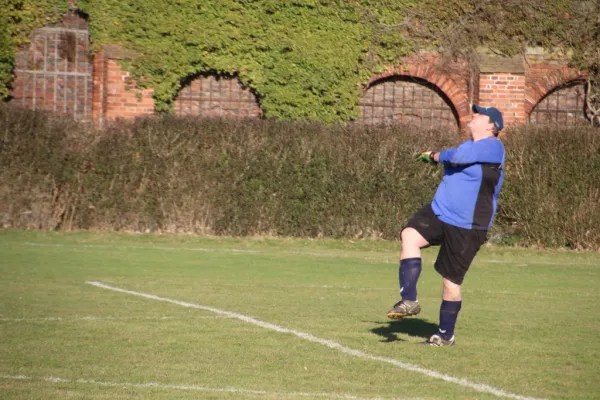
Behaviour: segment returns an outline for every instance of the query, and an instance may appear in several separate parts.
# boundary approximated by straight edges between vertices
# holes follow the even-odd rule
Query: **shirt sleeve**
[[[471,141],[465,142],[455,149],[448,149],[441,152],[439,156],[440,163],[456,165],[466,165],[478,163],[503,163],[504,152],[503,147],[500,141],[494,138],[491,138],[475,142]]]

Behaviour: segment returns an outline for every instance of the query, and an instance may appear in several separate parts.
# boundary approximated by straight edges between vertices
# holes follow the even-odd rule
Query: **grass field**
[[[0,231],[0,398],[5,399],[277,399],[484,399],[511,398],[600,399],[600,254],[487,247],[480,252],[463,286],[463,306],[456,329],[457,347],[437,348],[416,345],[437,330],[441,283],[432,266],[436,249],[424,251],[424,269],[418,286],[423,312],[416,318],[388,322],[384,314],[397,299],[398,243],[366,241],[206,238],[178,236]]]

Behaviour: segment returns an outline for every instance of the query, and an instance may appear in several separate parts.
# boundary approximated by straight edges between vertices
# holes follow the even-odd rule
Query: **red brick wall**
[[[118,118],[130,119],[136,117],[154,115],[154,108],[153,89],[137,89],[135,81],[131,78],[130,74],[122,69],[117,60],[109,60],[105,61],[104,99],[105,109],[103,114],[106,120],[112,120]]]
[[[365,91],[359,103],[360,115],[358,121],[367,124],[383,124],[394,123],[415,124],[424,128],[445,128],[455,133],[458,127],[456,115],[450,101],[440,89],[424,80],[412,77],[399,76],[378,80]]]
[[[583,82],[577,82],[573,84],[562,86],[546,95],[541,101],[537,103],[529,115],[529,123],[554,124],[559,124],[564,125],[573,124],[586,123],[586,111],[584,107],[585,93],[585,87]]]
[[[366,91],[379,81],[398,76],[419,78],[433,85],[448,98],[453,112],[458,116],[458,122],[461,127],[470,120],[469,82],[467,66],[463,63],[444,64],[443,68],[440,67],[439,56],[435,54],[420,54],[420,55],[404,59],[402,64],[388,68],[384,73],[373,76],[366,84]],[[363,98],[369,95],[364,93]]]
[[[120,118],[125,119],[131,119],[136,117],[154,115],[154,102],[152,89],[138,89],[135,82],[130,76],[128,72],[123,70],[119,64],[118,60],[109,59],[103,50],[95,55],[94,60],[93,94],[92,98],[93,110],[93,117],[95,122],[101,124],[106,121],[113,120]]]
[[[479,85],[479,98],[477,103],[483,106],[490,107],[495,107],[502,111],[505,125],[525,122],[527,117],[524,105],[525,74],[503,73],[487,73],[485,74],[480,74]]]
[[[410,121],[431,126],[465,126],[471,117],[470,107],[472,103],[499,108],[504,114],[506,125],[531,121],[550,121],[566,115],[566,122],[582,117],[577,115],[580,97],[573,85],[584,81],[586,75],[568,67],[565,56],[551,54],[539,49],[529,49],[524,58],[487,61],[486,69],[472,76],[470,66],[463,63],[441,62],[437,54],[422,54],[404,59],[401,64],[392,66],[365,82],[363,96],[359,103],[360,121],[375,123],[389,121]],[[129,73],[121,68],[118,60],[135,58],[135,52],[108,44],[90,60],[87,21],[75,13],[69,13],[60,24],[33,31],[30,45],[18,52],[15,73],[16,77],[11,94],[14,103],[36,109],[46,109],[69,115],[81,120],[90,120],[100,123],[118,118],[131,118],[154,114],[153,89],[137,89]],[[238,80],[221,77],[203,76],[189,82],[175,99],[175,113],[181,115],[217,115],[225,117],[259,117],[261,112],[256,98],[250,90],[241,86]],[[539,114],[551,108],[553,113]],[[535,118],[531,119],[535,108]]]
[[[199,76],[188,83],[180,90],[174,102],[175,114],[183,116],[236,117],[260,117],[261,111],[256,96],[251,92],[249,88],[243,87],[238,79],[229,77]]]
[[[106,69],[107,60],[103,51],[96,53],[93,60],[93,80],[92,103],[92,117],[94,122],[101,124],[105,121],[106,115],[106,77],[107,67]]]
[[[526,57],[527,71],[527,79],[524,97],[524,106],[525,112],[529,115],[537,104],[547,95],[557,88],[576,82],[583,82],[586,74],[568,67],[566,59],[560,55],[550,54],[540,49],[532,49]]]

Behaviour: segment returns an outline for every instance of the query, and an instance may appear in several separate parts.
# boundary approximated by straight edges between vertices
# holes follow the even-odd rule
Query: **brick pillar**
[[[135,82],[130,76],[129,72],[123,70],[117,60],[107,60],[106,67],[106,90],[105,94],[106,100],[106,119],[109,120],[120,118],[130,119],[140,116],[148,116],[154,114],[154,108],[153,89],[146,89],[142,90],[138,89]]]
[[[106,81],[106,60],[104,51],[96,53],[93,60],[93,79],[92,102],[92,119],[97,125],[102,125],[105,119],[106,101],[105,91]]]
[[[503,114],[505,125],[520,123],[526,123],[527,119],[527,115],[525,107],[526,65],[524,57],[521,55],[510,57],[505,57],[494,54],[485,49],[479,49],[478,55],[480,72],[479,79],[479,99],[474,102],[482,106],[490,106],[498,108]]]
[[[525,75],[522,73],[480,73],[479,104],[483,106],[490,106],[498,108],[503,114],[505,125],[520,123],[525,123],[527,119],[527,114],[525,108]]]
[[[131,119],[140,116],[154,115],[153,89],[138,89],[136,83],[131,77],[129,73],[121,68],[118,60],[125,59],[131,59],[138,57],[136,53],[114,45],[106,45],[103,50],[97,53],[94,58],[93,73],[93,86],[92,111],[93,121],[100,125],[107,121],[119,118]]]

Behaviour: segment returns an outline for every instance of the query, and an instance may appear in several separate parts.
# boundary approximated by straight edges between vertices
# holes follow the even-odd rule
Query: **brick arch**
[[[458,123],[461,128],[465,126],[471,118],[470,103],[468,95],[469,92],[466,81],[458,81],[448,74],[440,71],[436,67],[433,61],[430,63],[412,63],[403,65],[397,68],[390,69],[380,74],[371,77],[363,89],[366,91],[378,81],[396,76],[401,77],[415,77],[423,80],[437,87],[448,98],[458,117]]]
[[[209,116],[255,118],[261,115],[260,107],[256,96],[250,88],[244,86],[236,77],[207,74],[200,74],[187,77],[182,82],[182,87],[174,100],[175,115],[195,116]]]
[[[529,114],[527,122],[536,124],[541,123],[559,124],[563,125],[583,123],[587,121],[587,115],[585,101],[585,92],[586,86],[584,80],[576,79],[561,85],[549,91],[533,108]]]
[[[563,67],[559,69],[555,69],[552,73],[538,74],[531,74],[525,86],[525,103],[524,107],[526,115],[529,116],[537,104],[545,97],[553,91],[563,86],[579,82],[583,83],[586,79],[586,74],[568,67]]]

